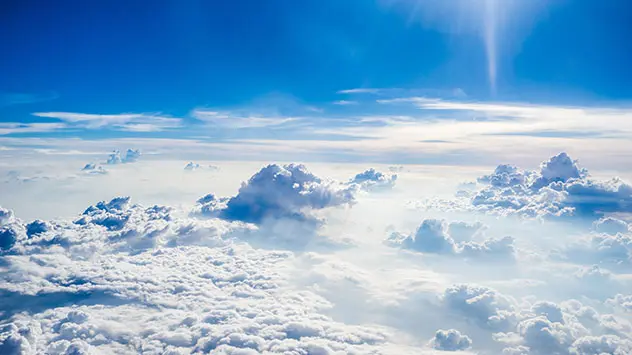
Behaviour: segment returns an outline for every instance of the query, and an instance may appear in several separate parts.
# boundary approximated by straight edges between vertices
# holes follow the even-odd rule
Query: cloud
[[[474,210],[496,214],[509,215],[514,214],[531,217],[576,216],[598,216],[608,213],[623,213],[632,212],[632,186],[619,178],[603,181],[594,180],[590,178],[587,171],[581,167],[565,153],[560,153],[541,164],[540,171],[524,171],[512,165],[499,165],[492,174],[481,177],[478,181],[483,187],[479,189],[459,191],[459,195],[468,199]]]
[[[379,326],[350,325],[336,321],[324,314],[334,306],[327,300],[308,290],[297,290],[288,285],[288,273],[296,257],[290,252],[256,249],[242,243],[234,245],[228,237],[233,230],[245,226],[217,220],[200,220],[177,217],[170,208],[156,206],[148,207],[132,204],[129,198],[123,197],[90,206],[75,222],[49,221],[49,228],[21,241],[13,254],[3,259],[0,293],[4,301],[0,307],[0,348],[3,353],[21,352],[70,353],[135,353],[139,352],[180,353],[243,353],[249,351],[256,353],[373,353],[398,354],[414,351],[409,347],[392,343],[390,330]],[[415,353],[431,353],[419,347]]]
[[[430,219],[425,219],[420,225],[414,234],[409,236],[402,241],[402,246],[408,249],[423,252],[443,254],[451,254],[456,252],[456,247],[454,242],[447,233],[447,224],[444,220]]]
[[[397,174],[385,174],[375,170],[373,167],[369,169],[356,175],[351,179],[350,183],[360,185],[362,189],[370,191],[382,190],[391,189],[393,188],[397,179]]]
[[[335,105],[345,106],[352,105],[356,105],[360,104],[356,101],[350,100],[336,100],[338,101],[331,102]]]
[[[350,89],[340,90],[336,92],[339,94],[374,94],[379,93],[381,89],[375,88],[355,88],[354,89]]]
[[[626,222],[619,219],[614,218],[610,217],[605,217],[593,222],[593,227],[596,232],[603,233],[611,235],[615,235],[619,233],[626,233],[630,232],[629,226]]]
[[[559,304],[546,301],[537,301],[533,303],[518,302],[514,299],[505,296],[493,289],[469,284],[460,284],[447,288],[441,300],[450,312],[458,314],[477,325],[480,329],[486,329],[498,345],[505,344],[502,354],[531,354],[535,355],[554,354],[599,354],[603,352],[611,354],[624,354],[629,348],[631,342],[628,332],[632,325],[624,319],[618,319],[610,315],[603,315],[575,300],[568,300]]]
[[[143,132],[148,132],[161,131],[181,127],[181,119],[149,114],[93,114],[65,112],[36,112],[32,114],[37,117],[52,118],[65,122],[68,128],[98,129],[107,128],[111,128],[117,130]]]
[[[81,170],[87,173],[87,174],[96,175],[103,175],[108,173],[106,169],[101,166],[94,163],[87,163]]]
[[[130,163],[138,161],[141,155],[140,149],[127,149],[125,156],[121,158],[121,154],[119,150],[114,150],[109,156],[105,164],[114,165],[124,163]]]
[[[471,347],[472,341],[468,336],[462,334],[457,330],[452,329],[448,330],[438,330],[435,335],[431,342],[433,347],[438,350],[450,351],[454,351],[465,350]]]
[[[196,163],[192,162],[189,162],[184,168],[184,170],[191,171],[196,170],[200,168],[200,165]]]
[[[233,196],[239,181],[251,168],[243,162],[226,162],[221,172],[207,177],[183,173],[183,160],[158,163],[152,160],[130,169],[138,181],[135,186],[121,170],[100,180],[83,179],[101,195],[139,190],[137,200],[124,196],[92,204],[76,217],[22,222],[10,210],[0,210],[0,228],[14,227],[12,247],[0,252],[0,346],[27,349],[39,353],[62,353],[79,350],[91,353],[325,353],[436,354],[446,350],[466,354],[590,354],[593,349],[626,354],[632,328],[623,306],[627,303],[629,281],[624,268],[592,258],[591,264],[578,266],[579,260],[548,257],[549,251],[558,248],[561,255],[574,243],[615,255],[625,241],[624,221],[612,218],[563,229],[555,220],[519,221],[475,214],[409,210],[405,203],[424,192],[437,194],[439,185],[432,185],[434,167],[415,168],[397,180],[397,190],[367,198],[356,182],[327,180],[324,176],[350,177],[357,166],[314,164],[315,174],[298,165],[272,165],[256,171]],[[413,232],[398,233],[397,248],[405,247],[403,239],[423,251],[395,249],[382,244],[386,228]],[[157,201],[156,193],[182,195],[171,207],[138,202]],[[557,170],[549,185],[579,179]],[[191,215],[186,202],[210,188],[213,194],[201,197]],[[510,179],[499,179],[499,188],[516,187]],[[172,173],[161,180],[148,179],[158,171]],[[538,172],[518,184],[527,186],[541,176]],[[286,248],[282,240],[296,245],[307,240],[305,248]],[[56,162],[76,172],[78,158],[71,163]],[[49,185],[35,196],[51,199]],[[113,178],[117,189],[106,189],[104,181]],[[474,190],[489,186],[490,182],[476,182]],[[313,218],[319,222],[315,239]],[[449,180],[455,184],[462,180],[460,175]],[[354,208],[334,208],[352,203]],[[122,180],[130,186],[118,189]],[[516,170],[499,169],[512,175]]]
[[[483,230],[483,226],[478,224],[469,224],[462,222],[454,222],[448,223],[444,220],[434,219],[425,219],[413,234],[408,236],[395,232],[391,234],[386,243],[393,246],[424,253],[460,256],[468,258],[484,260],[513,260],[515,253],[514,238],[508,236],[500,239],[489,238],[479,242],[470,240],[474,235]],[[455,233],[458,242],[453,238],[451,233]]]
[[[140,150],[138,149],[127,149],[125,159],[124,157],[123,162],[135,162],[140,158],[141,154]]]
[[[5,122],[0,124],[0,135],[6,135],[24,133],[37,133],[50,132],[67,128],[67,125],[63,123],[21,123]]]
[[[620,267],[629,268],[632,262],[632,234],[619,234],[612,235],[595,233],[576,240],[553,254],[554,257],[564,260],[580,264],[586,264],[590,265],[594,264],[607,265],[614,267]]]
[[[312,219],[308,216],[310,211],[331,207],[353,204],[356,189],[355,185],[349,186],[319,178],[310,172],[303,165],[291,164],[282,166],[273,164],[263,168],[241,186],[237,195],[228,199],[219,199],[212,195],[208,195],[198,201],[198,211],[225,219],[256,223],[260,223],[269,218],[276,219],[284,218],[302,220]]]
[[[601,354],[607,354],[620,355],[632,353],[632,341],[611,335],[605,335],[601,336],[587,336],[576,340],[573,344],[570,353],[578,355]]]
[[[629,312],[632,312],[632,294],[630,295],[617,294],[611,299],[607,299],[607,303],[614,306],[619,307]]]
[[[247,128],[256,128],[282,126],[300,119],[297,117],[268,117],[256,115],[236,113],[228,111],[214,111],[201,109],[197,109],[192,112],[193,117],[214,127],[234,129]]]
[[[3,252],[7,252],[13,249],[15,245],[26,238],[26,231],[21,221],[16,218],[12,210],[7,209],[0,207],[0,258]]]
[[[447,308],[475,322],[481,327],[496,330],[509,329],[515,321],[515,301],[507,297],[495,290],[487,287],[468,284],[457,284],[446,289],[442,297],[443,302]]]

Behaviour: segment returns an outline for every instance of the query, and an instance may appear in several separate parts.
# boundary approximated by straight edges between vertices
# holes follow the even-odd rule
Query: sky
[[[125,1],[1,1],[0,17],[0,354],[118,354],[475,355],[632,355],[632,70],[631,63],[632,4],[626,1],[517,0]]]
[[[0,136],[5,146],[28,142],[24,138],[76,138],[85,142],[115,138],[174,139],[221,145],[230,151],[229,157],[263,154],[255,146],[264,146],[268,158],[280,159],[273,145],[309,140],[313,159],[327,159],[329,149],[363,151],[363,154],[337,154],[339,159],[385,161],[404,154],[389,129],[410,124],[420,127],[438,121],[494,119],[505,125],[514,115],[465,106],[440,110],[408,103],[417,98],[447,101],[452,105],[490,103],[501,106],[534,105],[548,116],[557,108],[597,109],[585,114],[596,122],[586,129],[581,122],[537,124],[530,117],[506,132],[511,135],[528,130],[535,138],[550,137],[543,143],[534,138],[535,146],[551,146],[550,155],[560,144],[575,147],[581,155],[582,144],[559,143],[561,137],[605,136],[610,139],[628,134],[628,127],[620,127],[618,118],[629,114],[632,72],[628,63],[632,54],[625,44],[629,26],[629,4],[624,1],[565,1],[537,2],[521,0],[439,1],[386,0],[378,1],[230,1],[186,1],[127,2],[39,1],[12,1],[3,3],[0,46],[5,54],[0,59]],[[457,146],[441,147],[434,141],[463,139],[456,133],[447,139],[431,138],[405,142],[418,150],[439,152],[410,162],[440,161],[455,154]],[[347,130],[382,128],[379,141]],[[499,141],[508,137],[494,125],[481,134],[492,134]],[[444,127],[452,132],[472,131],[453,122]],[[482,155],[480,147],[470,144],[457,148]]]

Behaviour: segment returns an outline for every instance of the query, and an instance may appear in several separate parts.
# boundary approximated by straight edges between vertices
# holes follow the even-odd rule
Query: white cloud
[[[287,282],[294,255],[290,252],[257,250],[243,244],[234,244],[228,239],[230,232],[246,226],[217,220],[207,221],[177,218],[170,209],[156,206],[147,208],[131,204],[129,198],[118,198],[88,208],[80,219],[72,223],[62,221],[52,222],[50,228],[22,242],[13,254],[5,257],[5,270],[0,276],[4,285],[1,289],[4,301],[0,309],[4,322],[0,328],[0,348],[2,352],[21,351],[60,353],[75,351],[114,353],[159,352],[215,352],[250,351],[271,353],[304,352],[380,353],[395,354],[413,351],[410,346],[391,343],[392,336],[388,327],[349,325],[335,321],[324,314],[333,304],[310,291],[293,289]],[[198,238],[191,238],[192,230],[202,228]],[[424,353],[431,351],[418,348],[413,352]]]
[[[625,264],[627,215],[606,218],[587,216],[569,225],[559,219],[525,220],[492,216],[466,211],[417,210],[408,208],[410,200],[452,193],[459,182],[480,176],[483,169],[407,165],[397,180],[397,189],[368,195],[347,178],[366,168],[366,164],[310,164],[311,172],[297,165],[273,165],[260,171],[261,163],[221,161],[222,170],[212,174],[191,174],[182,170],[188,160],[161,160],[158,155],[137,164],[121,164],[99,179],[83,178],[78,172],[86,156],[32,154],[0,164],[6,169],[63,175],[64,169],[75,175],[74,179],[39,181],[16,192],[18,184],[8,183],[2,204],[12,207],[19,197],[22,206],[14,213],[0,208],[0,230],[11,229],[11,247],[0,251],[0,346],[53,354],[77,349],[92,353],[284,353],[323,353],[440,354],[452,349],[457,354],[590,354],[594,351],[627,354],[632,317],[627,310],[630,280]],[[505,167],[472,186],[475,191],[493,185],[499,188],[529,187],[544,174]],[[270,216],[257,224],[187,214],[195,198],[211,191],[195,206],[224,211],[231,199],[240,199],[231,212],[235,216],[243,206],[251,216]],[[570,184],[572,180],[587,180],[578,165],[545,162],[548,184]],[[417,239],[424,252],[384,246],[384,234],[397,230],[414,232],[399,235],[399,247],[405,238]],[[91,205],[78,215],[61,211],[88,199],[127,195]],[[354,191],[352,200],[335,199],[340,189]],[[44,205],[50,215],[72,216],[68,218],[38,219]],[[434,243],[448,245],[447,252],[427,252]],[[373,165],[372,178],[388,166]],[[319,219],[317,230],[309,218],[289,218],[300,215]],[[201,168],[217,163],[195,158]],[[576,246],[591,258],[579,259]],[[343,205],[353,201],[353,208],[329,208]],[[95,158],[104,150],[93,145]],[[611,264],[604,255],[617,256]]]
[[[379,93],[381,89],[375,88],[352,88],[354,89],[350,89],[340,90],[336,92],[339,94],[374,94]]]
[[[462,334],[457,330],[451,329],[449,330],[438,330],[435,335],[431,342],[433,347],[438,350],[452,351],[465,350],[471,347],[472,341],[468,336]]]
[[[632,213],[632,185],[616,177],[609,180],[595,180],[589,177],[587,172],[565,153],[561,153],[540,164],[540,171],[524,171],[510,165],[499,165],[491,175],[485,175],[477,180],[483,187],[459,191],[462,208],[475,210],[495,214],[508,215],[515,214],[528,217],[545,217],[598,216],[608,213]]]
[[[218,216],[225,219],[256,223],[263,223],[267,218],[277,219],[282,218],[302,220],[310,220],[309,211],[330,207],[348,205],[354,203],[354,195],[357,189],[355,185],[345,185],[332,181],[323,180],[308,171],[306,167],[302,165],[291,164],[283,166],[273,164],[263,168],[242,185],[237,195],[228,199],[219,199],[212,195],[208,195],[197,201],[199,205],[197,209],[200,213],[212,216]]]
[[[397,178],[397,174],[385,174],[375,170],[373,167],[363,172],[356,174],[355,177],[350,180],[350,183],[354,184],[358,184],[361,188],[369,191],[386,190],[393,188],[396,182]]]
[[[100,165],[94,164],[96,163],[87,163],[81,170],[87,173],[88,174],[95,175],[99,175],[108,174],[107,170]]]
[[[425,219],[419,226],[413,234],[407,236],[396,232],[392,233],[387,240],[387,244],[423,253],[450,255],[458,255],[467,258],[485,260],[501,260],[508,261],[513,259],[515,253],[514,238],[508,236],[497,239],[493,238],[485,239],[481,242],[471,240],[472,237],[482,230],[482,226],[478,224],[468,224],[464,222],[454,222],[448,223],[444,220],[434,219]]]
[[[33,116],[48,118],[54,118],[65,122],[68,128],[78,128],[91,129],[110,128],[129,131],[150,132],[176,128],[181,126],[181,120],[178,118],[167,117],[153,114],[95,114],[64,112],[35,112]]]
[[[349,100],[338,100],[333,102],[334,105],[346,106],[349,105],[357,105],[358,103],[357,101]]]
[[[200,165],[196,163],[192,162],[189,162],[184,168],[184,170],[191,171],[196,170],[200,168]]]
[[[5,135],[19,133],[33,133],[50,132],[67,128],[67,125],[63,123],[23,123],[5,122],[0,124],[0,135]]]
[[[141,155],[140,149],[133,149],[129,148],[126,152],[123,158],[119,150],[114,150],[109,156],[105,164],[114,165],[124,163],[132,163],[138,161]]]
[[[294,122],[299,120],[299,117],[269,117],[253,115],[244,115],[227,111],[216,111],[201,109],[197,109],[192,112],[193,117],[208,124],[213,127],[238,129],[241,128],[256,128],[282,126],[288,123]]]

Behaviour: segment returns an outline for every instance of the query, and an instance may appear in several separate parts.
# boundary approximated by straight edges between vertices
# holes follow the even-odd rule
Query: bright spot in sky
[[[532,10],[541,5],[525,0],[456,0],[452,1],[392,0],[387,0],[387,4],[394,8],[398,8],[408,13],[409,24],[431,28],[454,35],[464,35],[475,34],[479,39],[485,54],[486,67],[481,69],[486,71],[490,93],[495,96],[497,85],[501,56],[510,56],[508,52],[500,48],[502,41],[513,41],[518,42],[525,33],[524,28],[530,21],[529,17],[535,14]]]
[[[491,93],[495,95],[496,87],[496,74],[497,70],[496,66],[497,44],[496,40],[497,18],[497,13],[496,8],[498,5],[498,0],[485,0],[485,17],[484,21],[485,33],[484,39],[487,58],[487,64],[488,76]]]

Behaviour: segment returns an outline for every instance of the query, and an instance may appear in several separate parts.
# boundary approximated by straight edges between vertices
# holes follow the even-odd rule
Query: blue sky
[[[415,103],[414,98],[437,99],[456,104],[482,103],[536,105],[543,110],[564,107],[623,109],[632,96],[632,48],[627,45],[632,7],[627,1],[563,1],[491,0],[417,1],[413,0],[349,1],[188,1],[74,1],[14,1],[3,3],[0,44],[4,54],[0,59],[0,133],[5,137],[76,137],[84,139],[139,136],[158,138],[193,138],[202,135],[208,140],[314,138],[314,129],[391,126],[397,122],[434,119],[515,119],[497,111],[461,106],[436,110]],[[327,140],[358,139],[359,132],[316,136]],[[586,130],[569,132],[566,126],[558,129],[565,136],[586,136]],[[550,135],[551,126],[533,130],[537,136]],[[616,114],[627,115],[627,109]]]

